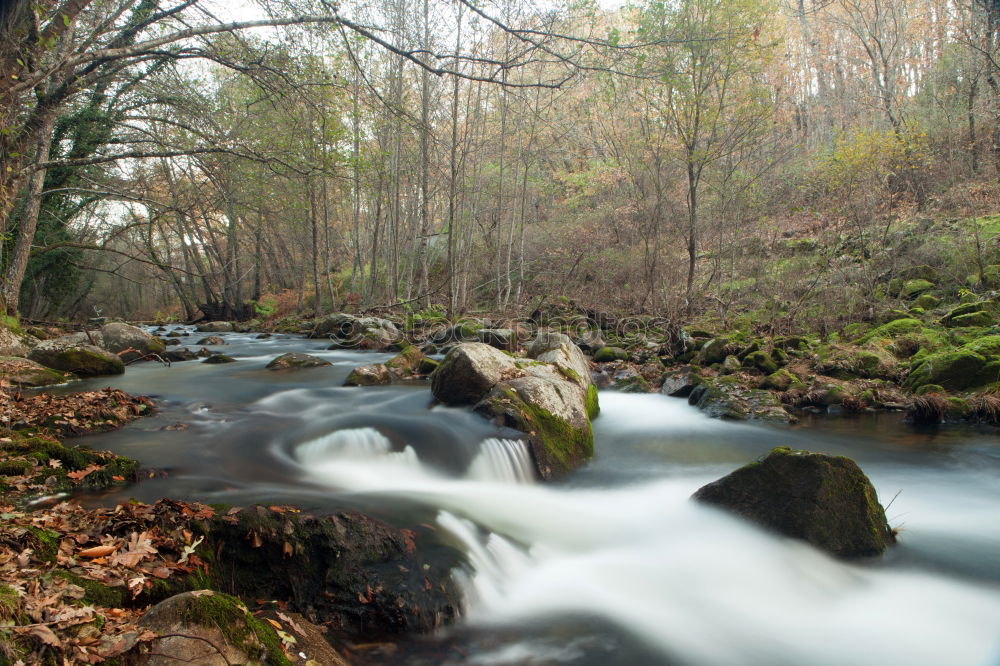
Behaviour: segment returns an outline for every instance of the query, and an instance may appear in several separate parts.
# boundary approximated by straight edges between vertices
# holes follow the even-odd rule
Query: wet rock
[[[452,405],[474,404],[480,401],[500,381],[523,374],[518,369],[514,358],[484,343],[465,343],[452,347],[432,376],[432,392],[435,398],[444,403]]]
[[[198,355],[186,348],[180,348],[176,349],[171,349],[165,352],[164,357],[168,362],[179,362],[195,360],[198,358]]]
[[[388,368],[385,364],[371,364],[354,368],[345,381],[344,386],[369,386],[388,385],[393,383],[393,377]]]
[[[277,357],[269,362],[265,367],[270,370],[285,370],[328,366],[332,365],[330,362],[318,357],[303,353],[297,352],[290,352]]]
[[[466,320],[454,325],[441,328],[433,332],[430,338],[431,343],[442,345],[446,345],[464,342],[480,341],[478,334],[483,327],[482,321],[474,320]]]
[[[881,555],[895,540],[873,486],[857,464],[847,458],[778,447],[761,460],[745,466],[722,478],[699,489],[693,496],[696,500],[726,509],[788,537],[804,540],[838,557],[853,558]]]
[[[53,370],[31,360],[19,357],[0,357],[0,378],[16,387],[39,387],[64,383],[75,378],[72,374],[63,373]]]
[[[28,358],[47,367],[64,372],[70,372],[82,377],[106,375],[115,375],[124,373],[124,362],[118,356],[99,347],[80,343],[76,343],[59,338],[54,340],[40,342],[29,354]]]
[[[207,357],[202,363],[215,364],[225,364],[229,363],[236,362],[236,359],[224,354],[218,353],[220,354],[213,354]]]
[[[593,456],[593,436],[588,409],[586,392],[573,382],[556,377],[529,376],[502,382],[496,385],[484,399],[474,407],[476,411],[500,425],[527,433],[533,457],[540,477],[547,480],[563,478]]]
[[[100,335],[103,342],[101,346],[108,351],[118,355],[126,362],[132,361],[153,354],[161,354],[165,349],[163,342],[139,328],[120,322],[112,322],[101,327]]]
[[[268,333],[261,333],[257,335],[256,335],[254,339],[259,340],[265,339],[269,339],[273,337],[272,334]]]
[[[326,316],[317,323],[308,337],[315,338],[330,338],[334,341],[331,348],[344,349],[362,349],[381,350],[398,341],[402,337],[395,325],[388,320],[374,317],[359,318],[345,313],[339,313]]]
[[[233,323],[221,321],[219,322],[208,322],[200,324],[195,328],[199,332],[208,333],[231,332],[235,331]]]
[[[173,339],[169,339],[164,342],[166,343],[164,343],[166,347],[177,346],[181,344],[180,340],[179,340],[175,338]]]
[[[527,351],[529,357],[541,362],[555,365],[565,377],[576,383],[586,392],[593,384],[589,364],[582,352],[565,334],[559,333],[540,331],[535,338],[529,345]]]
[[[690,367],[679,370],[671,371],[665,374],[663,378],[663,383],[660,392],[665,395],[676,397],[688,397],[696,386],[701,382],[701,378]]]
[[[136,649],[135,663],[144,666],[172,666],[179,663],[213,666],[225,664],[274,664],[289,663],[281,650],[281,642],[271,625],[254,617],[239,599],[210,590],[197,590],[172,596],[149,609],[140,620],[139,626],[164,637]]]
[[[390,526],[358,512],[343,512],[323,517],[257,506],[214,517],[205,528],[206,540],[199,552],[224,554],[212,559],[210,575],[214,585],[247,599],[287,599],[292,609],[309,613],[319,621],[361,637],[376,638],[409,631],[430,632],[457,619],[461,602],[461,591],[452,583],[451,571],[460,561],[459,553],[442,545],[424,546],[425,534]]]
[[[195,344],[200,346],[205,345],[225,345],[226,343],[224,339],[218,336],[208,336],[198,340]]]
[[[165,335],[164,337],[171,338],[179,338],[183,336],[183,333],[177,330],[173,330]]]
[[[774,422],[788,423],[793,421],[792,417],[784,408],[778,397],[766,390],[748,388],[737,383],[727,382],[727,377],[722,380],[716,379],[703,379],[701,383],[692,390],[688,398],[689,403],[703,410],[711,417],[733,420],[760,420]]]
[[[504,351],[513,351],[517,344],[517,337],[513,329],[481,329],[476,332],[476,337],[478,341]]]

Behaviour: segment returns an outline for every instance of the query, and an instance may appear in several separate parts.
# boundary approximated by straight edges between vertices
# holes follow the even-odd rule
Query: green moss
[[[761,387],[765,389],[781,391],[786,391],[793,388],[803,388],[804,386],[798,378],[790,372],[784,369],[780,369],[766,377],[762,383]]]
[[[34,526],[26,526],[25,528],[32,536],[31,541],[36,554],[41,560],[51,563],[55,562],[60,541],[60,537],[59,533]]]
[[[945,325],[959,327],[967,327],[990,326],[994,324],[996,320],[989,312],[982,311],[960,315],[949,319]]]
[[[590,384],[587,389],[586,398],[586,411],[589,418],[592,419],[596,418],[600,414],[600,409],[598,395],[598,387],[594,384]]]
[[[225,354],[214,354],[204,359],[203,363],[212,364],[222,364],[231,363],[237,360]]]
[[[237,598],[216,592],[211,594],[203,594],[193,598],[184,616],[185,621],[204,626],[215,626],[221,631],[227,642],[243,651],[249,657],[267,666],[290,666],[291,662],[284,656],[279,638],[272,627],[254,617]]]
[[[962,390],[976,385],[978,376],[986,364],[985,357],[967,350],[954,350],[930,355],[915,361],[911,367],[911,371],[903,386],[913,391],[926,384],[937,384],[949,390]]]
[[[769,354],[763,351],[756,351],[746,356],[743,360],[743,365],[746,367],[754,368],[768,375],[774,373],[778,369],[777,365]]]
[[[941,299],[931,294],[922,294],[913,303],[914,308],[920,308],[926,311],[935,308],[941,303]]]
[[[878,327],[862,337],[858,342],[862,344],[875,340],[893,339],[908,334],[920,332],[924,327],[923,323],[916,319],[908,317],[906,318],[896,319]]]
[[[599,349],[594,353],[593,360],[598,363],[610,362],[628,359],[629,355],[626,350],[619,347],[606,346]]]
[[[964,345],[962,348],[984,356],[993,356],[1000,355],[1000,335],[989,335],[987,336],[978,338]]]
[[[16,590],[5,584],[0,584],[0,622],[8,622],[14,620],[18,614],[20,605],[19,596]]]
[[[25,474],[33,467],[33,463],[29,461],[21,459],[22,460],[8,460],[0,461],[0,476],[21,476]]]
[[[67,570],[59,569],[53,571],[52,574],[82,588],[86,592],[82,600],[86,603],[108,608],[121,608],[128,598],[124,587],[111,587],[97,581],[81,577]]]
[[[931,393],[946,393],[945,389],[941,386],[936,384],[926,384],[921,386],[915,391],[915,395],[925,395]]]

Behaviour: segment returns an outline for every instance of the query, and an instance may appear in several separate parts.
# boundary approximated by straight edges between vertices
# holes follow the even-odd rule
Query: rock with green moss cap
[[[710,379],[705,378],[693,389],[688,397],[689,404],[696,406],[711,417],[732,420],[758,420],[779,423],[788,423],[793,421],[791,415],[786,411],[778,398],[771,391],[750,388],[729,380],[736,379],[731,376]]]
[[[953,317],[944,322],[947,327],[980,327],[991,326],[996,323],[996,318],[990,313],[986,311],[979,311]]]
[[[961,349],[926,355],[915,361],[904,383],[904,387],[913,391],[926,384],[936,384],[948,390],[961,390],[989,383],[980,374],[988,363],[985,357],[967,349]]]
[[[202,363],[213,364],[226,364],[236,362],[236,359],[225,354],[219,353],[209,355]]]
[[[70,373],[58,372],[28,359],[19,357],[0,357],[0,377],[11,385],[26,388],[47,386],[64,383],[76,377]]]
[[[787,537],[803,540],[837,557],[856,558],[881,555],[896,540],[872,484],[856,463],[848,458],[778,447],[761,460],[745,466],[722,478],[699,489],[693,496],[698,501],[725,509]]]
[[[324,359],[308,354],[297,352],[290,352],[272,359],[265,367],[269,370],[288,370],[331,366],[332,364]]]
[[[760,388],[771,390],[780,391],[786,391],[793,388],[803,388],[804,384],[800,381],[798,377],[785,369],[780,369],[775,372],[765,377]]]
[[[708,365],[723,362],[728,352],[729,341],[723,338],[713,338],[704,343],[699,352],[699,356],[703,364]]]
[[[225,345],[226,343],[224,339],[218,336],[209,336],[199,339],[195,344],[200,346],[207,345],[211,345],[216,346]]]
[[[913,303],[913,308],[921,308],[924,310],[930,310],[940,305],[941,299],[931,294],[926,293],[919,296]]]
[[[28,358],[47,367],[64,372],[69,372],[81,377],[123,374],[125,369],[124,362],[118,356],[97,346],[75,343],[58,339],[41,342],[30,352]]]
[[[253,616],[239,599],[210,590],[198,590],[175,595],[153,606],[141,618],[138,626],[164,637],[137,648],[136,663],[142,666],[165,666],[181,663],[207,666],[217,664],[259,664],[263,666],[283,666],[292,664],[281,649],[281,641],[270,624]]]
[[[900,290],[900,296],[904,298],[912,298],[917,296],[934,288],[934,283],[928,280],[918,278],[904,281]]]
[[[906,317],[888,322],[876,328],[863,336],[858,343],[863,344],[875,340],[883,340],[894,339],[905,335],[919,333],[923,330],[924,324],[919,320],[910,317]]]
[[[619,347],[604,346],[596,351],[593,356],[594,363],[603,363],[624,360],[628,360],[629,356],[628,352],[626,350]]]
[[[744,358],[742,363],[744,367],[755,369],[766,374],[773,374],[778,368],[778,367],[771,355],[764,351],[756,351],[749,354]]]
[[[385,364],[368,364],[370,365],[359,366],[354,368],[345,380],[344,386],[354,386],[356,387],[389,385],[393,383],[393,377],[389,370]]]
[[[555,378],[529,376],[502,382],[496,385],[484,399],[474,407],[476,411],[500,425],[527,433],[533,457],[539,476],[546,480],[563,478],[593,456],[593,436],[586,393],[575,383]]]

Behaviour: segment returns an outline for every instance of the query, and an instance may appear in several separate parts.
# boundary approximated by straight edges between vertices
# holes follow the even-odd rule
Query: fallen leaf
[[[97,558],[104,557],[113,553],[118,550],[119,546],[117,545],[101,545],[82,550],[77,553],[78,556],[86,558]]]
[[[92,472],[103,469],[103,467],[95,464],[92,464],[84,469],[67,473],[66,476],[74,480],[80,481]]]
[[[62,646],[60,639],[56,635],[50,628],[44,625],[31,626],[27,633],[38,638],[45,644],[58,648]]]

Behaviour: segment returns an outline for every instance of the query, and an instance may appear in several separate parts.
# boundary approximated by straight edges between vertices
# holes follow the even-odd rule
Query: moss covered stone
[[[926,294],[926,293],[919,296],[913,303],[913,308],[920,308],[925,311],[930,310],[940,305],[941,299],[931,294]]]
[[[628,352],[624,349],[617,347],[606,346],[597,350],[594,354],[593,358],[594,362],[601,363],[624,360],[628,360],[629,356]]]
[[[476,411],[501,425],[527,433],[533,456],[540,477],[547,480],[562,478],[593,456],[593,436],[589,414],[597,412],[596,393],[592,394],[569,382],[538,377],[525,377],[500,383],[475,407]]]
[[[875,340],[881,340],[894,339],[904,335],[921,332],[925,325],[920,321],[916,319],[907,317],[907,318],[896,319],[880,326],[860,338],[859,343],[863,344]]]
[[[775,372],[765,377],[760,388],[779,391],[786,391],[793,388],[803,388],[804,386],[801,381],[797,377],[787,370],[780,369]]]
[[[979,376],[988,361],[981,355],[965,349],[961,349],[927,355],[920,359],[914,361],[911,370],[904,383],[904,387],[912,391],[926,384],[936,384],[948,390],[961,390],[981,384]]]
[[[28,359],[17,357],[0,357],[0,378],[12,385],[18,387],[40,387],[64,383],[76,377],[70,373],[59,372]]]
[[[235,362],[237,360],[231,357],[225,354],[217,353],[211,355],[204,359],[203,363],[210,364],[225,364]]]
[[[900,296],[904,298],[912,298],[921,294],[934,288],[934,283],[925,279],[917,278],[904,281],[900,289]]]
[[[699,353],[701,361],[706,365],[723,362],[727,354],[729,342],[726,338],[714,338],[704,343]]]
[[[838,557],[853,558],[881,555],[895,540],[874,487],[856,463],[848,458],[779,447],[774,449],[762,460],[745,466],[722,478],[699,489],[693,496],[696,500],[726,509],[788,537],[804,540]]]
[[[743,360],[743,366],[761,371],[766,374],[771,374],[777,371],[778,367],[771,355],[764,351],[756,351],[747,355]]]
[[[57,339],[40,343],[29,354],[29,359],[47,367],[63,372],[68,372],[83,377],[106,375],[115,375],[124,373],[124,362],[117,355],[95,346],[84,344],[66,344]]]
[[[318,357],[303,353],[295,352],[291,352],[279,356],[271,360],[265,367],[270,370],[285,370],[309,368],[331,366],[330,362]]]

